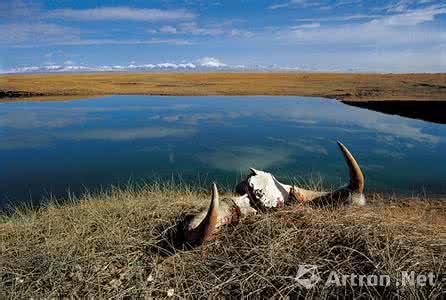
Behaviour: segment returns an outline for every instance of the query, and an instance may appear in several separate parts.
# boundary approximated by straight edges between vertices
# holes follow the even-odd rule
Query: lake
[[[115,184],[176,178],[189,183],[216,181],[224,186],[233,187],[239,179],[251,167],[270,171],[286,182],[292,178],[300,180],[322,179],[326,186],[348,182],[347,169],[335,140],[341,140],[356,157],[365,174],[367,191],[377,191],[409,194],[416,193],[437,194],[446,193],[446,126],[372,111],[349,106],[337,101],[319,98],[297,97],[235,96],[224,97],[107,96],[93,99],[52,102],[22,102],[0,103],[0,206],[10,201],[37,201],[51,194],[60,197],[66,196],[68,190],[76,194],[88,189],[95,190]]]

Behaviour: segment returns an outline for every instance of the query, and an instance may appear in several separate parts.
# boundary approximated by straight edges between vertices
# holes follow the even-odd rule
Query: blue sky
[[[83,1],[73,0],[0,0],[0,72],[17,72],[31,70],[82,70],[137,69],[142,66],[172,69],[223,68],[245,69],[250,68],[275,68],[304,70],[393,72],[446,72],[446,3],[442,1],[418,0],[377,1],[355,0],[242,0],[220,1],[184,0]]]

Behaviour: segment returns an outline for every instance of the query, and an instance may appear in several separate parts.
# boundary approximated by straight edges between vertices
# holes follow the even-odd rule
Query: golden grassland
[[[85,195],[75,201],[71,199],[63,204],[51,203],[38,210],[26,209],[16,211],[13,215],[0,217],[0,298],[51,298],[64,296],[97,298],[150,297],[233,297],[260,296],[282,298],[297,296],[308,298],[351,297],[371,298],[375,297],[440,298],[445,289],[445,282],[436,279],[434,286],[417,287],[397,285],[402,270],[420,273],[434,272],[437,279],[445,272],[446,202],[423,199],[393,199],[376,194],[368,195],[369,203],[366,207],[348,207],[333,209],[313,209],[302,207],[290,207],[254,216],[237,225],[226,228],[211,241],[199,248],[187,251],[179,250],[173,255],[165,257],[158,254],[157,247],[162,225],[173,223],[179,214],[194,211],[207,205],[210,197],[208,193],[185,186],[173,186],[155,184],[137,188],[116,189],[97,195]],[[340,287],[319,285],[309,290],[303,288],[294,280],[299,264],[318,264],[321,277],[325,280],[332,269],[342,274],[363,274],[388,275],[392,278],[391,285],[384,287]]]
[[[54,100],[60,97],[81,97],[118,94],[173,95],[280,95],[319,96],[352,101],[357,100],[446,100],[446,74],[364,74],[342,73],[266,73],[111,73],[6,75],[0,76],[0,93],[6,102],[6,97],[29,97],[36,100]]]

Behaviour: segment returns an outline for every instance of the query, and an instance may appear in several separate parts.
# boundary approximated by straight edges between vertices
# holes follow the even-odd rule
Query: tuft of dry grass
[[[140,188],[114,189],[99,195],[85,195],[79,199],[60,204],[53,202],[38,210],[19,210],[11,216],[4,216],[0,221],[0,298],[59,297],[63,296],[104,298],[143,297],[270,297],[283,298],[300,296],[304,298],[355,297],[397,297],[430,298],[441,297],[446,285],[438,278],[445,272],[446,222],[446,202],[416,199],[391,199],[378,195],[369,195],[370,205],[361,208],[349,207],[334,209],[313,209],[302,207],[289,207],[250,218],[239,224],[226,228],[212,240],[201,247],[188,251],[180,251],[169,257],[159,256],[155,250],[160,234],[159,225],[172,223],[179,214],[205,207],[209,201],[209,195],[205,192],[185,186],[168,186],[158,184]],[[302,288],[295,279],[300,264],[316,264],[323,282],[333,270],[341,274],[365,274],[388,275],[393,279],[389,286],[382,287],[326,286],[320,283],[311,289]],[[434,273],[438,279],[433,287],[397,286],[401,271],[413,271],[420,274]]]
[[[353,101],[360,100],[444,100],[446,96],[446,74],[369,74],[339,73],[274,73],[266,72],[264,73],[102,73],[80,74],[44,74],[0,75],[0,98],[4,98],[8,101],[7,97],[30,97],[36,101],[61,100],[72,97],[81,97],[105,95],[139,94],[150,95],[278,95],[317,96]]]

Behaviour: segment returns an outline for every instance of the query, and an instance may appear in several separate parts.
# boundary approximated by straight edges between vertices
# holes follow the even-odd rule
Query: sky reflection
[[[352,150],[366,172],[368,190],[416,192],[424,189],[433,193],[446,192],[446,168],[441,165],[446,148],[446,126],[384,114],[345,105],[336,101],[317,98],[293,97],[181,97],[113,96],[80,101],[0,103],[0,153],[3,167],[0,176],[0,201],[42,197],[45,191],[63,195],[69,186],[72,191],[127,182],[129,178],[140,180],[152,177],[169,178],[174,174],[181,174],[184,180],[193,182],[201,173],[209,179],[231,184],[250,167],[272,171],[282,178],[307,178],[319,174],[327,184],[339,184],[347,179],[346,169],[335,142],[340,139]]]

